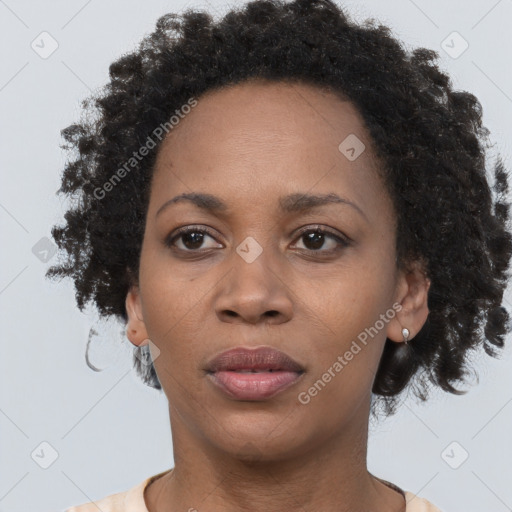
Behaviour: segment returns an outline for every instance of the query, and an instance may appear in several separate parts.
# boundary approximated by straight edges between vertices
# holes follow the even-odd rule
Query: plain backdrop
[[[218,17],[230,6],[225,1],[195,2],[154,0],[68,0],[64,1],[0,0],[0,140],[2,257],[0,287],[2,349],[0,359],[0,512],[55,512],[132,487],[149,476],[173,467],[173,459],[166,396],[141,384],[131,367],[130,347],[116,324],[100,327],[92,310],[81,313],[75,305],[72,282],[52,283],[43,277],[48,267],[55,262],[49,235],[52,224],[61,222],[65,206],[56,194],[66,156],[61,148],[60,130],[79,119],[80,101],[108,81],[108,64],[130,50],[152,29],[159,15],[189,7],[202,7]],[[397,415],[371,427],[368,461],[370,472],[432,501],[444,512],[512,511],[512,371],[512,339],[501,359],[495,361],[481,353],[474,358],[480,381],[471,386],[468,394],[460,397],[434,392],[426,405],[408,398]],[[408,47],[425,46],[439,51],[441,67],[449,72],[457,89],[469,90],[482,102],[485,123],[507,166],[511,167],[512,72],[510,68],[512,0],[436,0],[354,1],[340,2],[355,21],[372,17],[389,26]],[[85,348],[91,326],[101,333],[91,346],[91,362],[104,370],[96,373],[85,364]],[[510,290],[506,294],[508,308],[512,302]]]

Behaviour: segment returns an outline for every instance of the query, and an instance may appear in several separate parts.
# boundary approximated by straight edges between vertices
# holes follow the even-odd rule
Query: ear
[[[393,319],[388,323],[387,336],[390,340],[397,342],[403,342],[404,338],[402,332],[402,328],[407,328],[409,332],[408,341],[415,337],[421,329],[426,321],[429,313],[428,304],[428,291],[430,287],[431,281],[426,275],[420,263],[416,262],[411,269],[400,271],[398,276],[395,297],[395,301],[401,304],[402,308],[398,311]]]
[[[143,346],[149,344],[149,338],[143,318],[139,288],[135,285],[133,285],[128,292],[125,302],[126,311],[128,316],[126,331],[127,336],[131,343],[137,346]]]

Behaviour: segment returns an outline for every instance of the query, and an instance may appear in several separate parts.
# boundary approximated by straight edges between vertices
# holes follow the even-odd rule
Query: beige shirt
[[[110,495],[97,501],[71,507],[66,512],[104,512],[149,512],[146,506],[144,498],[144,490],[151,482],[169,472],[171,470],[167,470],[158,474],[151,476],[132,488],[126,491]],[[378,479],[382,482],[404,495],[406,502],[406,512],[441,512],[438,508],[426,500],[417,496],[410,492],[403,491],[395,485],[382,479]]]

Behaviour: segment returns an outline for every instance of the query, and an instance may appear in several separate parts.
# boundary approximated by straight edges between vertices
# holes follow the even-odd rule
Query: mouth
[[[298,381],[306,371],[302,366],[285,353],[270,347],[260,347],[256,349],[248,349],[241,347],[221,353],[210,361],[206,369],[207,376],[216,387],[230,398],[238,400],[260,401],[270,398],[290,387]]]

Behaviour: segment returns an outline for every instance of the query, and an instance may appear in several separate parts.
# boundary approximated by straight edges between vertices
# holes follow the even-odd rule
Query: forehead
[[[341,137],[350,133],[356,134],[361,138],[367,138],[366,130],[359,113],[351,102],[332,92],[305,83],[273,82],[258,79],[207,92],[198,99],[198,104],[169,134],[163,148],[183,144],[201,144],[205,141],[222,143],[221,147],[239,145],[239,149],[249,149],[251,145],[266,145],[278,149],[284,146],[292,146],[310,140],[312,145],[337,148]]]
[[[229,200],[234,194],[245,196],[260,194],[264,199],[296,192],[328,193],[338,191],[361,203],[375,202],[374,196],[383,193],[383,185],[377,175],[371,140],[359,113],[352,103],[333,93],[307,84],[297,83],[252,81],[209,92],[197,99],[197,104],[166,137],[159,151],[153,181],[153,189],[157,196],[190,192],[207,191]],[[348,158],[345,152],[347,144],[355,146],[358,153],[355,158]]]

